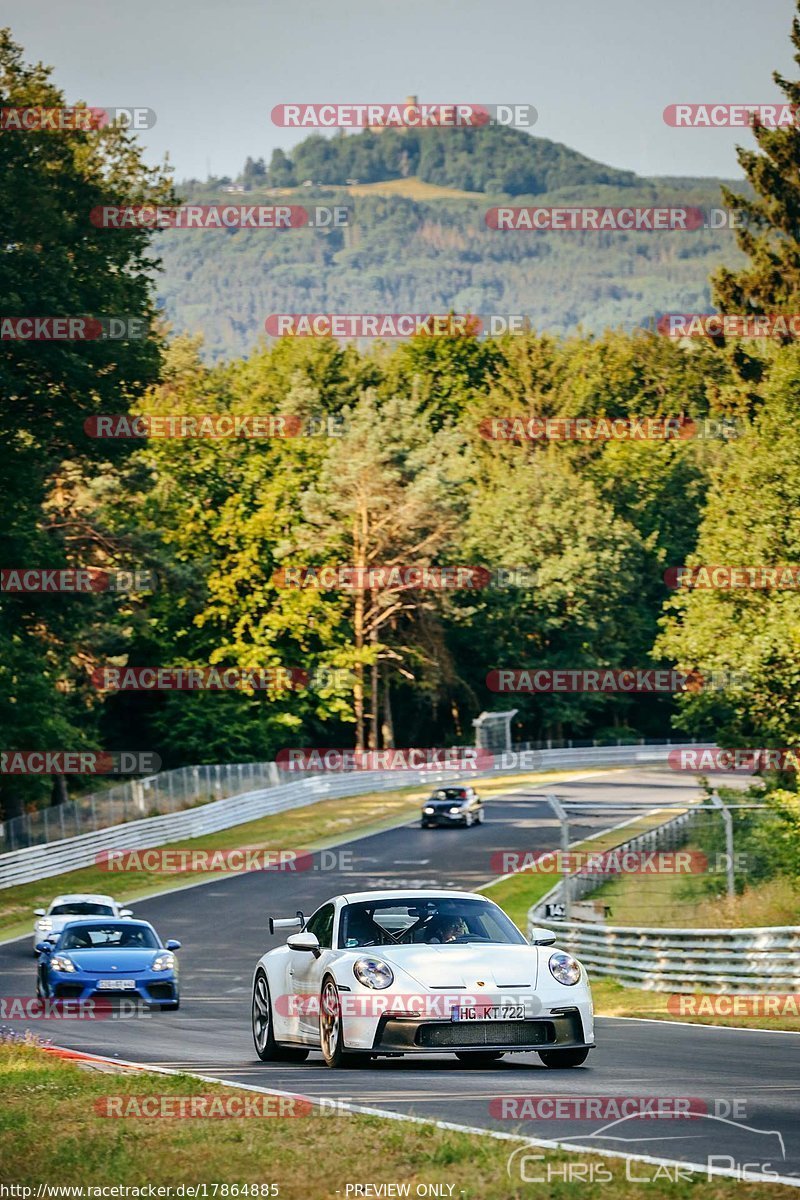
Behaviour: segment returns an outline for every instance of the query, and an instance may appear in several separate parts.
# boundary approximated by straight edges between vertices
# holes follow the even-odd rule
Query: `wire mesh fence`
[[[274,762],[191,765],[144,778],[132,779],[103,790],[81,795],[68,802],[34,810],[0,822],[0,853],[42,845],[147,817],[172,813],[220,799],[301,779],[314,773],[294,770],[289,774]],[[513,744],[513,751],[561,750],[630,745],[672,745],[669,739],[639,739],[567,740],[548,739]]]

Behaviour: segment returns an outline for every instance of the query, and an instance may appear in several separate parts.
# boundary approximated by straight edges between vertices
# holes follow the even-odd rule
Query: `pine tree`
[[[789,312],[800,302],[800,129],[795,125],[773,129],[754,121],[754,134],[759,150],[737,149],[738,160],[755,192],[755,197],[748,198],[722,187],[725,203],[740,220],[736,234],[738,245],[751,261],[738,272],[722,267],[712,278],[714,302],[722,312],[739,313]],[[791,82],[776,71],[772,77],[795,110],[800,112],[800,82]],[[791,40],[795,48],[795,61],[800,68],[800,15],[795,15],[792,25]]]

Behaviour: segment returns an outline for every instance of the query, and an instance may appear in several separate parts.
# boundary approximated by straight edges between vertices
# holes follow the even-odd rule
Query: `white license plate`
[[[107,990],[130,990],[135,988],[136,984],[135,980],[131,979],[100,979],[97,984],[98,989]]]
[[[526,1016],[525,1007],[522,1003],[517,1005],[499,1004],[478,1004],[474,1005],[454,1007],[451,1011],[452,1021],[499,1020],[523,1020]]]

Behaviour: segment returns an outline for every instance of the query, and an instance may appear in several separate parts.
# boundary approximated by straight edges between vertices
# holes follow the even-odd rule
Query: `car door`
[[[313,914],[305,926],[305,932],[313,933],[319,941],[321,952],[318,958],[310,952],[289,950],[290,958],[288,973],[293,995],[297,1000],[297,1010],[299,1014],[299,1033],[303,1040],[317,1041],[319,1034],[319,1016],[318,1005],[324,969],[335,955],[332,946],[335,906],[332,902],[324,905]]]

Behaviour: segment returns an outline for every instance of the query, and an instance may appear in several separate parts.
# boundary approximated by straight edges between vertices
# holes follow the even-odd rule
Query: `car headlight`
[[[456,814],[460,812],[462,807],[458,806],[454,806],[450,808],[449,812],[452,814]]]
[[[165,952],[157,955],[152,964],[152,970],[157,971],[164,971],[174,969],[175,963],[175,956],[170,952]]]
[[[434,808],[431,806],[426,806],[424,809],[424,813],[427,815],[431,815],[435,812]]]
[[[549,958],[549,969],[554,978],[563,985],[574,985],[579,981],[581,974],[581,965],[570,955],[563,952],[556,952]]]
[[[395,978],[389,965],[380,960],[369,958],[360,958],[353,964],[353,972],[357,980],[365,986],[374,989],[381,990],[390,986]]]
[[[61,955],[53,955],[50,959],[50,964],[51,968],[59,972],[72,973],[76,971],[75,964],[68,957]]]
[[[40,931],[48,931],[52,929],[52,921],[47,918],[42,918],[36,921],[36,929]]]

